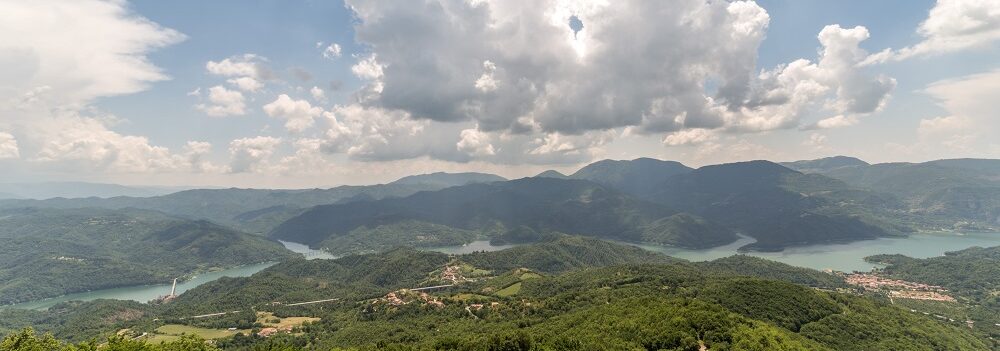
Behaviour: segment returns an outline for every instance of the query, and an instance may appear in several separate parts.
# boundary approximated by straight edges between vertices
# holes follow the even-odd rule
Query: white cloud
[[[0,132],[0,159],[16,158],[20,157],[19,147],[18,146],[17,141],[13,135],[4,132]]]
[[[867,52],[859,47],[860,43],[870,37],[866,27],[843,28],[838,25],[828,25],[819,33],[818,38],[822,46],[818,63],[800,59],[768,71],[762,72],[752,89],[749,101],[737,114],[727,115],[728,124],[732,128],[740,130],[766,130],[799,126],[801,116],[823,101],[819,108],[837,113],[837,117],[825,119],[805,128],[826,128],[841,127],[856,124],[857,118],[879,111],[884,107],[896,85],[895,79],[882,75],[870,75],[857,65],[867,56]]]
[[[238,89],[247,92],[254,93],[258,91],[263,88],[263,83],[252,77],[241,77],[237,78],[232,78],[227,80],[228,83],[234,86]]]
[[[898,61],[920,56],[936,55],[966,50],[986,47],[995,42],[1000,40],[1000,2],[993,0],[939,0],[930,11],[926,20],[919,25],[917,32],[923,39],[915,45],[896,50],[887,49],[869,57],[861,64],[865,65],[890,61]]]
[[[62,170],[77,175],[94,172],[142,173],[172,171],[184,166],[180,158],[165,147],[152,145],[146,137],[121,134],[109,129],[116,117],[107,115],[91,105],[92,100],[102,97],[134,93],[146,89],[150,83],[169,79],[162,71],[150,63],[146,55],[151,51],[184,40],[184,35],[163,27],[131,12],[125,2],[80,0],[67,2],[21,2],[7,1],[0,4],[0,92],[0,128],[16,139],[17,153],[24,162],[18,166]],[[5,142],[5,153],[11,154],[10,142]]]
[[[314,119],[318,117],[324,112],[322,108],[312,106],[307,100],[295,100],[285,94],[281,94],[275,101],[263,106],[263,109],[268,116],[284,119],[286,129],[293,132],[302,132],[310,127],[314,125]]]
[[[499,82],[494,78],[494,74],[496,70],[496,65],[492,62],[488,60],[483,62],[484,73],[476,80],[474,84],[475,88],[483,92],[490,92],[496,90]]]
[[[229,171],[232,173],[261,172],[267,170],[267,164],[275,149],[281,143],[281,139],[267,136],[257,136],[257,137],[237,139],[232,141],[229,147],[229,151],[231,155],[230,167]]]
[[[341,57],[342,53],[341,52],[341,46],[336,43],[332,43],[324,49],[322,53],[325,58],[329,59],[333,59]],[[320,46],[323,44],[319,42]]]
[[[325,102],[326,100],[326,96],[324,90],[316,86],[314,86],[309,90],[310,94],[315,101],[320,102]]]
[[[707,142],[716,140],[717,138],[715,133],[707,129],[698,128],[694,129],[690,129],[673,132],[665,136],[662,141],[664,145],[671,146],[694,145],[702,144]]]
[[[917,130],[920,144],[915,147],[933,148],[943,146],[946,151],[957,151],[969,155],[976,154],[988,156],[990,148],[996,143],[996,131],[1000,130],[1000,121],[995,117],[998,106],[995,95],[1000,89],[1000,70],[932,83],[924,91],[935,99],[949,113],[943,116],[921,119]]]
[[[211,143],[200,141],[190,141],[187,142],[181,155],[189,170],[196,173],[214,173],[222,171],[222,167],[217,166],[205,158],[210,154],[212,147]]]
[[[208,61],[206,64],[206,69],[210,74],[227,77],[251,77],[257,79],[267,79],[266,69],[263,65],[266,59],[255,54],[245,54],[238,56],[234,56],[218,61]]]
[[[554,0],[527,2],[493,1],[445,2],[426,0],[403,11],[398,3],[375,0],[347,0],[358,19],[355,29],[359,43],[368,46],[370,54],[359,56],[351,71],[368,83],[355,93],[355,101],[364,108],[411,120],[462,124],[454,145],[462,144],[460,156],[496,162],[537,162],[542,154],[569,156],[600,154],[605,133],[624,129],[640,135],[666,133],[663,145],[709,144],[719,132],[742,133],[779,129],[844,127],[884,108],[897,81],[857,66],[869,55],[859,45],[870,36],[865,27],[827,26],[816,36],[822,46],[817,60],[802,59],[757,73],[757,53],[771,19],[765,10],[752,1],[682,0],[669,3],[639,1],[603,2],[570,2]],[[417,148],[411,156],[451,157],[431,154],[433,148]],[[802,120],[816,115],[839,116],[810,124]],[[572,15],[584,24],[578,33],[568,26]],[[507,140],[520,140],[521,146]]]
[[[856,117],[852,116],[838,115],[831,117],[827,118],[817,121],[813,127],[820,129],[829,129],[846,127],[854,125],[860,121]]]
[[[455,144],[459,151],[463,152],[469,155],[478,156],[484,156],[495,155],[495,150],[493,146],[490,142],[490,138],[488,134],[478,130],[477,128],[461,130],[459,142]]]
[[[230,90],[222,86],[214,86],[209,89],[208,98],[211,104],[199,104],[195,107],[208,115],[215,117],[221,117],[235,115],[242,115],[246,114],[246,108],[245,99],[242,93],[237,90]]]

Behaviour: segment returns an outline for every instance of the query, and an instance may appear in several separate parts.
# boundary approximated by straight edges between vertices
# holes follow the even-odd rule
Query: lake
[[[829,269],[848,272],[853,271],[868,271],[877,265],[863,261],[864,257],[879,254],[901,254],[912,257],[921,258],[940,256],[949,251],[955,251],[974,246],[1000,246],[1000,233],[917,233],[904,238],[884,238],[840,244],[824,244],[792,247],[780,252],[746,252],[745,254],[781,262],[792,265],[822,270]],[[747,244],[754,243],[754,238],[742,237],[739,241],[723,246],[700,250],[694,250],[652,245],[629,244],[649,250],[692,261],[707,261],[738,254],[737,249]]]
[[[885,238],[841,244],[827,244],[803,246],[788,248],[781,252],[750,252],[746,254],[794,265],[816,269],[832,269],[842,271],[867,271],[876,266],[863,260],[867,256],[878,254],[900,254],[920,258],[939,256],[948,251],[955,251],[974,246],[1000,246],[1000,233],[922,233],[903,238]],[[71,294],[58,297],[5,306],[0,308],[46,309],[58,303],[73,300],[118,299],[145,302],[169,293],[171,284],[166,284],[126,287]],[[752,238],[742,237],[738,241],[724,246],[700,250],[693,250],[662,246],[624,243],[649,250],[692,261],[706,261],[734,255],[739,247],[755,242]],[[274,264],[270,262],[199,274],[192,279],[178,283],[177,292],[182,292],[222,277],[240,277],[249,276]],[[518,245],[492,245],[486,239],[459,246],[428,248],[423,250],[454,254],[464,254],[479,251],[498,251]],[[291,242],[281,242],[285,247],[310,259],[331,259],[336,257],[325,251],[312,249],[305,245]]]
[[[428,248],[422,248],[419,250],[430,251],[434,251],[449,254],[466,254],[479,251],[497,251],[517,246],[516,244],[504,245],[493,245],[487,240],[481,240],[479,241],[474,241],[465,245]]]
[[[62,302],[77,300],[78,301],[87,301],[99,299],[108,299],[131,300],[145,302],[170,293],[172,283],[124,287],[69,294],[57,297],[4,306],[0,306],[0,308],[11,308],[43,310]],[[242,277],[251,275],[274,264],[273,262],[242,266],[218,271],[199,274],[193,278],[182,282],[178,282],[176,290],[178,294],[203,284],[213,281],[222,277]]]
[[[98,290],[87,292],[69,294],[57,297],[4,306],[0,306],[0,308],[13,308],[43,310],[62,302],[77,300],[78,301],[87,301],[101,299],[133,300],[143,302],[147,302],[161,296],[169,294],[172,285],[168,282],[164,284],[124,287]],[[243,277],[251,275],[275,264],[275,262],[269,262],[260,264],[248,265],[200,274],[191,279],[182,282],[178,281],[177,290],[178,294],[203,284],[213,281],[222,277]],[[325,251],[310,249],[307,245],[289,242],[280,242],[291,251],[299,253],[310,259],[321,259],[336,258]]]

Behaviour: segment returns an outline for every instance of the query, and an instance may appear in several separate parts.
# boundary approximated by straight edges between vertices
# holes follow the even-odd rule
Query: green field
[[[522,284],[520,281],[511,285],[496,292],[496,295],[502,297],[506,297],[510,296],[515,295],[520,292]]]
[[[187,334],[192,335],[196,335],[205,339],[216,339],[228,337],[243,332],[247,331],[243,330],[232,331],[219,329],[212,329],[172,324],[168,324],[160,327],[155,330],[155,334],[151,335],[148,340],[152,343],[169,342],[179,339],[181,335]]]

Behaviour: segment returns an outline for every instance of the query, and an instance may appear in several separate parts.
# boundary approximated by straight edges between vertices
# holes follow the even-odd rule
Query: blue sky
[[[1000,85],[1000,4],[977,0],[861,1],[691,1],[661,2],[433,0],[406,2],[371,0],[325,1],[87,1],[0,4],[0,49],[0,135],[0,165],[11,170],[0,181],[69,180],[172,185],[229,185],[253,187],[305,187],[384,182],[409,174],[436,171],[485,171],[518,178],[551,169],[568,172],[600,158],[658,157],[696,166],[753,159],[790,160],[848,154],[873,162],[912,161],[961,157],[1000,157],[993,87]],[[584,28],[574,39],[569,17],[580,17]],[[340,56],[323,55],[332,43],[340,47]]]

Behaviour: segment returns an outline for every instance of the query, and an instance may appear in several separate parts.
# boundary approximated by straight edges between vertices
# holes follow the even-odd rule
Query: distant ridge
[[[869,166],[870,164],[857,158],[846,156],[835,156],[811,160],[803,160],[779,163],[786,167],[805,173],[824,173],[841,168],[861,166],[859,167]]]
[[[41,182],[37,183],[0,183],[0,198],[39,199],[62,198],[85,198],[92,197],[107,198],[123,196],[136,197],[148,197],[164,195],[189,189],[184,187],[157,187],[127,186],[115,184],[80,182]]]
[[[442,186],[456,186],[479,183],[486,183],[500,181],[506,181],[507,179],[498,175],[483,173],[472,172],[458,173],[435,172],[435,173],[406,176],[395,181],[389,184],[400,184],[409,185],[420,184]]]

